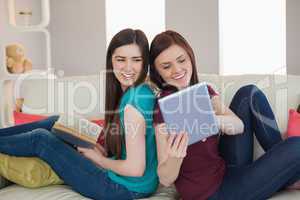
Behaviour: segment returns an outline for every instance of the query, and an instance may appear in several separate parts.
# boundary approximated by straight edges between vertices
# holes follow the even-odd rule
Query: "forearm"
[[[224,134],[233,135],[239,134],[243,132],[244,130],[244,125],[242,121],[237,117],[232,115],[216,115],[218,122],[219,128]]]
[[[98,161],[97,164],[102,167],[108,170],[110,170],[118,174],[123,176],[127,176],[138,177],[143,176],[145,168],[139,167],[139,165],[138,164],[134,164],[128,160],[115,160],[108,158],[102,158],[101,161]]]
[[[183,159],[184,158],[173,158],[169,157],[166,161],[158,165],[158,174],[161,185],[162,184],[165,186],[169,186],[174,183],[178,176],[181,166]]]

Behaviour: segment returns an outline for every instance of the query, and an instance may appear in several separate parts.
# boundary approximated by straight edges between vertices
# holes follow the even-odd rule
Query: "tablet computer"
[[[216,118],[211,102],[206,82],[202,82],[194,85],[162,98],[158,100],[158,103],[164,120],[166,124],[167,129],[169,133],[178,133],[182,131],[188,132],[189,140],[189,145],[193,144],[199,141],[214,135],[217,135],[219,132],[218,124]]]

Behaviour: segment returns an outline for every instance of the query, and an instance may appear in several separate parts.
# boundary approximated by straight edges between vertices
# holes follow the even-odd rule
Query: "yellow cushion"
[[[48,164],[41,159],[32,157],[28,158],[22,157],[16,157],[3,154],[0,153],[0,174],[5,178],[13,182],[26,187],[33,188],[46,186],[56,184],[62,184],[63,182],[56,174]]]

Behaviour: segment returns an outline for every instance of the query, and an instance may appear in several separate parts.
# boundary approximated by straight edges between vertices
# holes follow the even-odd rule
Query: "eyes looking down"
[[[154,65],[157,71],[160,75],[163,80],[168,84],[172,85],[180,89],[184,88],[188,86],[190,82],[192,74],[192,65],[190,57],[184,49],[178,45],[174,44],[160,53],[156,58],[154,62]]]

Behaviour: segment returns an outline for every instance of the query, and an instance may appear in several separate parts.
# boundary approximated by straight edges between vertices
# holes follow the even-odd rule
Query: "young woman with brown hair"
[[[148,196],[155,192],[158,184],[158,180],[156,172],[157,162],[154,130],[152,124],[152,115],[155,101],[155,97],[151,89],[145,84],[143,84],[148,71],[148,65],[149,47],[147,39],[144,33],[139,30],[125,29],[116,34],[111,41],[108,48],[106,62],[107,67],[106,84],[106,108],[104,132],[106,136],[105,148],[99,145],[92,149],[84,148],[74,148],[56,137],[50,132],[54,122],[57,120],[57,116],[48,118],[44,121],[12,127],[4,129],[0,129],[0,152],[10,155],[28,157],[38,157],[47,162],[64,182],[78,192],[85,196],[95,199],[130,199],[143,198]]]
[[[156,105],[156,112],[154,116],[154,123],[157,141],[158,163],[158,175],[161,183],[168,186],[174,183],[182,198],[186,200],[202,200],[206,199],[215,200],[265,200],[276,192],[297,181],[300,177],[300,137],[295,137],[282,140],[273,112],[263,92],[254,85],[248,85],[240,88],[234,96],[229,108],[221,102],[219,95],[208,84],[208,90],[215,113],[219,123],[219,128],[222,134],[218,136],[213,136],[188,146],[188,137],[187,133],[169,134],[167,132],[165,123],[158,105]],[[198,83],[197,72],[193,50],[185,39],[175,31],[167,31],[157,35],[152,42],[150,49],[150,78],[161,90],[160,97],[163,97],[194,84]],[[266,153],[257,160],[253,162],[253,132]]]

